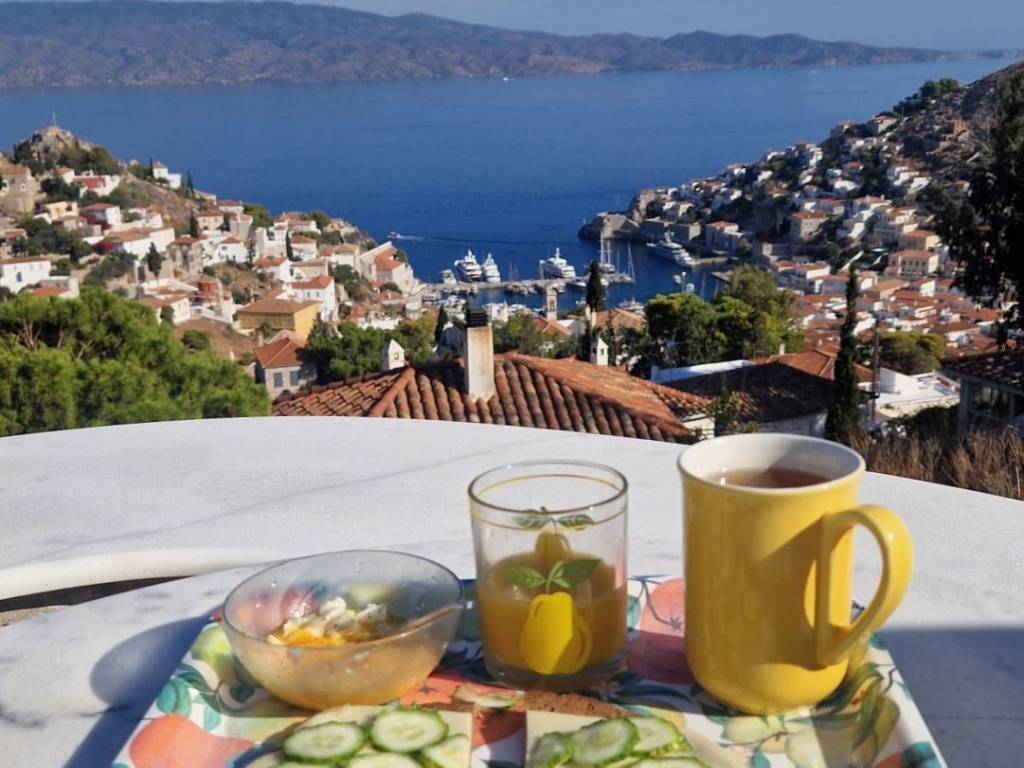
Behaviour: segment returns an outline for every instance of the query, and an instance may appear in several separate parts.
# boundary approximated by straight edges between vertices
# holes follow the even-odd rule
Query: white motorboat
[[[440,275],[442,283],[446,286],[455,286],[458,282],[453,271],[449,269],[445,269],[441,271]]]
[[[546,259],[540,261],[541,278],[551,278],[570,281],[576,278],[576,270],[566,259],[561,256],[560,249],[556,248],[554,255]]]

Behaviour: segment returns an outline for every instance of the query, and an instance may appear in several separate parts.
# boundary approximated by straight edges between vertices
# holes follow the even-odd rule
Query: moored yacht
[[[654,255],[675,261],[680,264],[689,263],[692,259],[684,247],[680,244],[673,241],[670,234],[666,233],[663,239],[660,241],[648,243],[647,246]]]
[[[455,272],[461,281],[468,282],[473,282],[480,281],[483,277],[483,271],[473,251],[469,248],[463,258],[455,261],[454,266]]]
[[[492,255],[488,253],[482,265],[482,275],[485,282],[492,284],[496,284],[501,282],[501,277],[499,268]]]
[[[561,256],[559,248],[556,248],[554,255],[546,259],[540,260],[540,269],[542,278],[551,278],[570,281],[577,277],[575,269],[566,259]]]

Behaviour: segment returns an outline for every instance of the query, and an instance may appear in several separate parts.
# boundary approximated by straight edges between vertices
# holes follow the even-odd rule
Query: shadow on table
[[[193,619],[178,621],[153,628],[130,638],[114,647],[97,662],[90,676],[90,684],[97,697],[108,705],[89,733],[66,764],[67,768],[97,768],[111,764],[174,670],[209,617],[208,612]]]
[[[927,627],[919,629],[903,628],[883,629],[881,635],[944,757],[950,766],[998,766],[1021,765],[1024,752],[1024,627],[962,628]]]

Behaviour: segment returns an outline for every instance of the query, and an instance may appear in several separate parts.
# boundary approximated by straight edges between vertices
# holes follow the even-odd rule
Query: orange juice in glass
[[[477,598],[486,666],[495,679],[515,687],[566,691],[585,688],[614,674],[621,667],[626,634],[626,536],[627,482],[619,472],[601,465],[567,461],[538,461],[503,466],[482,474],[471,483],[469,490],[477,573]]]

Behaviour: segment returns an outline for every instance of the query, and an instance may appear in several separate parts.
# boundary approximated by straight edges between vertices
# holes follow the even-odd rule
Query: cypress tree
[[[592,260],[589,268],[589,272],[586,290],[586,305],[594,312],[605,309],[605,301],[606,295],[605,288],[601,281],[601,275],[598,260]]]
[[[448,322],[448,317],[446,309],[442,304],[439,310],[437,320],[434,331],[434,336],[435,346],[439,346],[443,335],[444,330]]]
[[[156,248],[154,243],[151,243],[146,258],[146,262],[149,270],[159,281],[159,276],[164,258],[163,257]]]
[[[857,342],[855,333],[856,319],[856,303],[859,293],[855,263],[851,263],[846,292],[846,312],[842,326],[840,348],[835,365],[833,388],[833,400],[827,415],[826,426],[826,437],[831,440],[848,444],[862,428],[860,406],[863,399],[856,370]]]
[[[189,233],[192,238],[198,238],[200,234],[198,222],[194,211],[190,211],[189,228]]]

